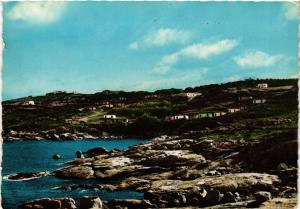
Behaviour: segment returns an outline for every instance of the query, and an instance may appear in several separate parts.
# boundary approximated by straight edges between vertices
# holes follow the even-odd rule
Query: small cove
[[[143,198],[143,194],[132,191],[116,191],[94,190],[86,190],[78,189],[70,191],[58,190],[54,190],[55,187],[73,184],[106,183],[115,183],[111,181],[107,182],[94,180],[61,179],[50,176],[30,180],[20,181],[11,181],[3,179],[6,176],[13,173],[28,172],[53,171],[64,166],[63,163],[75,159],[75,152],[79,150],[84,151],[96,147],[103,147],[108,150],[115,149],[119,149],[124,150],[131,146],[138,144],[146,143],[148,140],[134,139],[83,139],[85,140],[69,141],[49,141],[45,140],[39,141],[26,140],[22,141],[12,141],[3,143],[2,181],[2,207],[5,209],[15,209],[19,205],[27,201],[39,198],[52,197],[71,197],[78,201],[81,196],[90,195],[98,195],[102,200],[106,201],[117,198],[120,199],[134,198],[139,199]],[[52,157],[55,153],[60,154],[63,158],[58,160],[53,160]]]

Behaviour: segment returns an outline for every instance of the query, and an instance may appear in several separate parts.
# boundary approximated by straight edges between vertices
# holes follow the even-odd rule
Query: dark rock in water
[[[61,155],[58,154],[54,154],[52,158],[56,160],[61,159]]]
[[[95,147],[97,148],[90,149],[86,152],[88,157],[93,157],[99,155],[108,154],[108,151],[105,149],[101,147]]]
[[[7,179],[12,180],[27,180],[36,178],[40,178],[41,177],[50,175],[50,173],[46,171],[46,172],[29,173],[20,173],[12,174],[7,176]]]
[[[95,196],[93,197],[85,196],[80,198],[80,209],[102,209],[103,207],[103,206],[102,202],[100,198]]]
[[[54,199],[49,198],[46,198],[42,199],[37,199],[19,206],[18,208],[21,209],[76,209],[76,207],[74,199],[70,198],[52,198]]]
[[[78,154],[76,157],[80,159],[84,158],[84,155],[82,154]]]

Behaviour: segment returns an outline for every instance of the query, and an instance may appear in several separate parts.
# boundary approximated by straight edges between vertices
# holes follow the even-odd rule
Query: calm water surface
[[[72,141],[19,141],[5,142],[3,145],[3,151],[2,178],[9,174],[23,172],[28,172],[51,171],[63,167],[62,163],[74,159],[76,150],[84,151],[99,146],[103,147],[109,150],[114,148],[119,149],[126,149],[130,146],[147,142],[147,140],[135,139],[128,139],[96,140],[86,139],[88,140]],[[51,197],[71,197],[78,201],[78,198],[85,195],[98,195],[102,200],[134,198],[138,199],[143,198],[143,194],[132,191],[116,191],[110,192],[102,190],[95,191],[93,190],[83,190],[79,189],[71,191],[53,190],[54,187],[76,183],[91,183],[95,182],[100,183],[114,183],[112,182],[103,182],[95,180],[80,180],[60,179],[50,176],[32,180],[22,181],[11,181],[2,179],[2,207],[5,209],[15,209],[19,205],[27,201],[38,198]],[[57,160],[53,160],[52,157],[56,153],[61,155],[63,159]]]

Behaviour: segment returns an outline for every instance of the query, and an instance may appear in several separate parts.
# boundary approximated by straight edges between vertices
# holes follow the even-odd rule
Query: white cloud
[[[171,70],[171,66],[175,64],[181,60],[182,59],[187,57],[201,60],[208,59],[209,57],[218,55],[227,52],[231,50],[238,45],[238,41],[234,40],[226,39],[214,43],[208,44],[204,44],[200,43],[196,44],[193,44],[182,49],[172,54],[166,55],[160,60],[154,69],[155,72],[164,74],[165,73]]]
[[[169,28],[159,28],[161,29],[151,31],[149,32],[143,37],[140,40],[132,42],[129,46],[130,49],[137,49],[142,45],[150,47],[158,47],[173,43],[176,43],[183,44],[187,42],[191,36],[191,32],[186,30],[180,30]]]
[[[270,55],[264,52],[260,51],[250,51],[236,57],[234,57],[234,62],[235,60],[236,64],[243,68],[260,68],[269,67],[274,65],[283,58],[283,55],[279,54],[274,55]]]
[[[284,4],[283,2],[283,7],[282,7],[285,18],[289,20],[294,20],[298,19],[299,13],[299,4],[295,2],[285,2]]]
[[[138,42],[132,42],[129,46],[130,49],[138,49],[139,47],[139,46]]]
[[[148,34],[144,37],[144,42],[146,45],[153,46],[162,46],[171,43],[186,43],[186,41],[190,38],[191,34],[189,31],[183,30],[179,30],[167,28],[161,28],[161,29],[154,31]]]
[[[180,54],[183,56],[190,57],[198,59],[206,59],[210,57],[211,56],[218,55],[223,53],[229,51],[235,47],[238,43],[236,40],[231,40],[227,39],[211,44],[194,44],[185,48],[181,50]]]
[[[67,3],[61,2],[52,2],[48,1],[42,2],[31,2],[25,1],[27,2],[19,2],[9,11],[8,16],[10,19],[17,20],[21,20],[32,23],[40,23],[38,24],[47,23],[51,23],[57,21],[61,16],[65,8],[66,4]]]

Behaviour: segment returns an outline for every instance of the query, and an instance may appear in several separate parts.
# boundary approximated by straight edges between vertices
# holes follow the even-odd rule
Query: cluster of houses
[[[223,116],[227,114],[231,114],[239,112],[246,108],[243,106],[239,106],[241,107],[231,107],[226,110],[228,111],[207,111],[195,113],[172,115],[165,117],[165,120],[169,121],[180,120],[198,119],[201,118],[210,118]],[[253,99],[253,97],[248,95],[244,95],[246,96],[240,96],[238,97],[238,101],[252,101],[253,104],[262,104],[266,103],[266,99]],[[192,98],[196,97],[201,95],[201,93],[182,93],[175,95],[178,96],[183,96],[191,99]],[[268,88],[268,84],[266,83],[258,83],[256,87],[260,89],[264,89]],[[235,87],[231,87],[233,88],[228,88],[227,87],[226,92],[231,93],[237,93],[238,91],[239,90]]]
[[[197,112],[193,112],[186,114],[173,115],[165,117],[165,120],[169,121],[180,120],[187,120],[194,119],[207,118],[220,117],[225,115],[228,113],[235,113],[240,111],[242,109],[240,108],[229,108],[228,107],[227,112],[223,111],[209,111]]]

